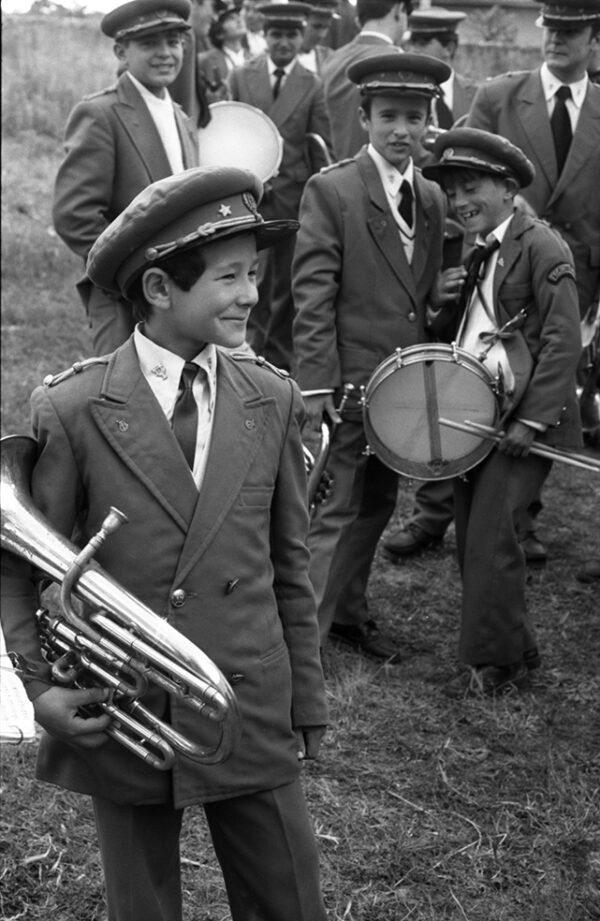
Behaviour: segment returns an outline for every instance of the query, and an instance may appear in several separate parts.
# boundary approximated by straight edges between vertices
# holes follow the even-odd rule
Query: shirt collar
[[[160,390],[169,392],[176,396],[185,362],[182,357],[161,346],[154,342],[145,335],[142,323],[138,323],[134,330],[134,343],[142,372],[154,391]],[[216,376],[217,354],[215,345],[210,343],[191,360],[205,371],[209,384],[212,402],[216,389]]]
[[[546,62],[541,65],[540,74],[544,96],[548,103],[553,98],[558,88],[564,84],[550,71]],[[578,109],[582,106],[587,90],[589,79],[587,73],[579,80],[568,84],[571,91],[572,100]]]
[[[152,104],[159,105],[172,105],[172,101],[167,89],[165,87],[165,94],[163,97],[159,97],[154,94],[130,73],[126,71],[127,75],[137,89],[144,100]]]
[[[383,157],[370,142],[366,150],[374,162],[380,176],[385,189],[393,195],[397,195],[401,185],[404,180],[408,181],[411,187],[414,191],[414,165],[412,159],[409,159],[407,166],[403,174],[397,168]]]
[[[273,77],[275,70],[279,68],[274,63],[268,55],[267,57],[267,62],[269,75]],[[286,77],[288,77],[296,62],[296,56],[289,64],[282,68]]]
[[[501,244],[507,231],[508,227],[514,216],[514,210],[508,217],[495,228],[484,238],[478,234],[476,238],[476,245],[485,245],[491,242],[495,238]]]
[[[388,36],[383,33],[379,32],[375,30],[362,30],[359,34],[361,36],[376,37],[384,40],[387,44],[394,45],[393,40]],[[400,48],[397,50],[402,51]]]

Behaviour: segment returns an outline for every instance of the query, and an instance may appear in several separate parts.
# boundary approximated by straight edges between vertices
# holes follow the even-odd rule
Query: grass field
[[[370,587],[370,603],[383,628],[399,642],[404,660],[397,666],[384,666],[329,646],[324,657],[332,722],[320,761],[305,767],[305,786],[321,850],[323,886],[331,921],[600,921],[600,606],[597,586],[580,584],[574,575],[583,563],[600,553],[598,481],[590,474],[556,464],[547,486],[541,529],[551,552],[547,567],[529,572],[528,597],[544,660],[531,693],[498,701],[450,700],[443,687],[455,672],[460,590],[452,533],[440,548],[393,568],[378,557]],[[32,59],[24,49],[16,66],[5,24],[5,97],[2,184],[3,315],[2,322],[2,434],[28,431],[28,394],[46,373],[58,371],[89,352],[89,337],[74,286],[81,267],[52,233],[50,217],[51,187],[59,159],[61,127],[70,105],[70,74],[85,61],[94,61],[95,86],[76,84],[76,95],[107,83],[113,75],[111,55],[93,57],[94,38],[80,27],[20,23],[20,40],[36,51],[36,66],[24,97],[17,94],[20,72]],[[90,808],[85,799],[34,782],[36,744],[1,747],[0,910],[1,921],[104,921],[102,882]],[[188,921],[228,921],[229,912],[201,810],[189,810],[181,849]],[[396,520],[410,511],[413,483],[401,482]],[[27,121],[12,112],[14,98],[36,99]],[[50,130],[43,127],[39,106],[53,112]]]

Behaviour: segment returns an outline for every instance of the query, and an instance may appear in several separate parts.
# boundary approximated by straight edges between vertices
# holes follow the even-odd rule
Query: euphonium
[[[82,551],[53,529],[33,504],[29,487],[36,442],[27,436],[9,436],[1,439],[1,547],[23,558],[61,586],[62,616],[39,610],[38,619],[42,645],[53,668],[53,676],[57,683],[79,687],[102,686],[111,689],[108,702],[98,705],[113,717],[106,732],[156,769],[169,770],[177,755],[205,764],[221,763],[229,756],[241,732],[241,721],[238,705],[230,685],[214,662],[179,632],[130,593],[97,565],[88,568],[89,561],[108,535],[126,519],[113,508],[99,531]],[[216,743],[207,746],[188,739],[150,712],[138,699],[151,681],[179,699],[220,730]],[[74,595],[92,609],[92,613],[77,614],[73,601]]]

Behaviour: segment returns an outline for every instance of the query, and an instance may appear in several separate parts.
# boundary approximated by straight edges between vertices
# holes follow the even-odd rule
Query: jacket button
[[[177,608],[181,607],[185,604],[187,596],[185,590],[181,589],[176,589],[178,590],[173,591],[170,599],[172,606]]]
[[[412,311],[408,314],[407,320],[408,318],[409,322],[415,322],[417,318],[416,312]]]
[[[231,594],[235,590],[239,583],[239,578],[228,580],[225,591],[227,595]]]

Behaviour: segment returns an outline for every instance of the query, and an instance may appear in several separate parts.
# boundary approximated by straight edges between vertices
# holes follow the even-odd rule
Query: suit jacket
[[[559,446],[579,446],[581,439],[580,420],[575,388],[575,372],[581,352],[581,339],[577,293],[570,250],[561,237],[544,223],[516,209],[500,247],[493,282],[493,310],[499,327],[516,317],[524,307],[528,316],[517,325],[515,333],[503,340],[509,362],[515,378],[515,394],[508,409],[509,415],[547,425],[548,429],[535,439]]]
[[[138,91],[125,72],[115,85],[85,99],[75,107],[68,120],[65,133],[66,154],[59,169],[54,190],[53,220],[57,233],[72,250],[85,259],[92,245],[100,234],[147,185],[172,173],[171,168],[154,122]],[[176,105],[175,114],[182,150],[184,167],[189,168],[198,164],[197,136],[193,122]]]
[[[466,115],[469,111],[478,88],[478,84],[471,80],[455,72],[454,74],[453,97],[452,115],[455,121]]]
[[[419,170],[415,170],[415,188],[417,211],[413,263],[409,265],[375,164],[365,148],[353,159],[334,165],[311,178],[303,195],[293,269],[293,291],[296,314],[294,329],[294,348],[298,363],[297,379],[302,390],[335,388],[349,382],[357,388],[366,382],[376,366],[397,347],[406,347],[425,341],[426,301],[437,272],[441,266],[444,217],[444,198],[438,185],[423,178]]]
[[[303,407],[296,385],[265,368],[219,353],[215,418],[204,479],[199,494],[173,432],[142,374],[131,338],[113,354],[67,380],[35,390],[32,399],[33,421],[39,452],[32,479],[32,500],[56,530],[80,543],[89,540],[112,503],[127,515],[130,523],[110,537],[97,556],[98,563],[127,589],[207,653],[234,683],[243,719],[242,741],[227,762],[212,767],[179,760],[170,776],[148,766],[113,741],[92,751],[73,748],[47,736],[41,742],[37,776],[70,789],[103,796],[117,802],[154,802],[174,799],[175,807],[269,789],[291,781],[299,773],[293,727],[324,724],[326,717],[314,597],[308,578],[306,477],[299,430]],[[41,663],[30,584],[14,573],[5,585],[3,620],[8,646]],[[169,722],[194,740],[207,722],[172,698]],[[163,691],[151,690],[144,700],[157,714],[167,712],[167,698]],[[184,605],[172,604],[173,590],[184,590]]]
[[[570,246],[575,262],[581,313],[587,311],[600,281],[600,88],[590,83],[582,106],[577,127],[562,173],[558,175],[552,135],[539,70],[531,72],[509,73],[486,82],[479,88],[467,121],[468,126],[484,129],[504,136],[521,148],[535,166],[536,174],[532,184],[521,192],[537,214],[558,230]]]
[[[360,105],[360,93],[358,87],[347,78],[346,71],[350,64],[367,57],[378,51],[390,50],[394,47],[382,37],[358,34],[352,41],[334,51],[324,63],[322,73],[327,110],[331,125],[331,136],[334,158],[338,160],[354,156],[368,140],[366,132],[362,128],[358,119],[358,109]]]
[[[261,206],[261,213],[268,218],[293,218],[297,216],[302,190],[312,171],[306,149],[306,134],[318,133],[329,146],[330,128],[325,106],[321,79],[297,62],[282,85],[278,98],[274,101],[268,70],[266,54],[251,60],[242,67],[234,69],[229,78],[231,98],[256,107],[267,114],[276,125],[283,140],[283,153],[279,172],[269,183],[270,187]]]

